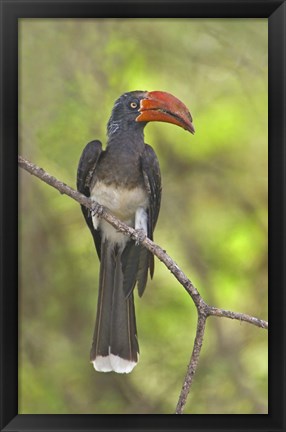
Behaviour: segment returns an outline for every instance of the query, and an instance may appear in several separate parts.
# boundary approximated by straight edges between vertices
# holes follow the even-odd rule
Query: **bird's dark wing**
[[[148,219],[148,237],[153,241],[153,232],[158,218],[161,200],[161,177],[158,159],[152,147],[145,143],[145,149],[141,159],[141,163],[145,186],[149,196]],[[150,270],[150,276],[153,277],[154,271],[154,255],[141,245],[141,250],[139,258],[137,278],[138,282],[138,290],[139,296],[142,296],[146,285],[147,279],[148,267]]]
[[[127,298],[132,292],[136,283],[137,283],[138,293],[140,297],[142,296],[146,286],[148,274],[148,270],[150,269],[150,275],[152,278],[154,271],[154,257],[152,253],[147,250],[144,246],[136,244],[133,240],[129,240],[122,254],[122,266],[124,277],[123,289]],[[153,233],[159,214],[161,198],[161,178],[159,164],[155,152],[149,145],[145,144],[145,148],[141,160],[141,167],[144,179],[145,188],[149,196],[148,219],[148,237],[153,240]]]
[[[84,149],[81,156],[78,167],[77,172],[77,188],[79,192],[89,197],[90,195],[90,187],[93,175],[95,171],[97,163],[102,152],[102,145],[100,141],[96,140],[88,143]],[[86,206],[81,206],[82,212],[84,216],[86,222],[92,234],[98,255],[100,260],[101,242],[101,238],[99,230],[95,230],[92,221],[90,210],[85,207]]]
[[[144,177],[145,186],[148,192],[149,196],[149,207],[148,230],[148,237],[153,241],[153,233],[158,217],[160,208],[161,200],[161,176],[159,164],[157,157],[152,147],[145,143],[145,150],[142,157],[142,169]]]

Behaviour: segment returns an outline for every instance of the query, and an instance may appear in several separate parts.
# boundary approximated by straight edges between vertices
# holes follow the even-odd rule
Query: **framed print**
[[[285,118],[285,1],[174,2],[20,1],[1,0],[2,55],[1,238],[1,430],[151,430],[285,430],[284,402],[285,303],[283,294],[285,245],[284,232],[285,169],[284,138]],[[271,323],[268,345],[268,309]]]

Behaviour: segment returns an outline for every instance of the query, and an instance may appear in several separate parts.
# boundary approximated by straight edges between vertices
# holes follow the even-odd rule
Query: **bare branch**
[[[157,245],[147,237],[142,240],[142,234],[119,220],[103,208],[103,207],[67,185],[61,182],[41,168],[32,163],[20,156],[18,156],[18,163],[20,167],[26,170],[31,174],[36,176],[62,193],[67,195],[88,208],[100,217],[104,219],[119,231],[137,241],[141,243],[151,252],[161,260],[183,286],[190,295],[197,307],[205,303],[204,302],[199,293],[192,283],[167,253],[161,247]]]
[[[179,398],[177,405],[175,414],[182,414],[187,401],[187,399],[193,380],[197,367],[202,346],[207,316],[203,312],[198,312],[198,319],[195,339],[192,354],[182,389]]]
[[[198,320],[193,350],[187,372],[177,405],[176,413],[182,415],[197,367],[203,341],[206,321],[209,316],[223,317],[240,321],[243,321],[264,329],[268,329],[268,322],[245,314],[225,310],[208,305],[203,299],[196,288],[170,256],[161,247],[157,245],[147,237],[142,238],[142,234],[120,221],[111,214],[102,206],[58,180],[39,167],[18,155],[18,162],[19,166],[42,180],[62,193],[67,195],[82,205],[88,208],[98,216],[104,219],[119,231],[142,244],[161,261],[162,261],[175,277],[181,284],[191,297],[197,309],[198,315]]]
[[[208,311],[208,315],[211,316],[211,315],[219,317],[223,317],[237,320],[246,322],[252,324],[256,326],[264,329],[268,329],[268,322],[264,320],[241,313],[238,313],[214,307],[209,307]]]

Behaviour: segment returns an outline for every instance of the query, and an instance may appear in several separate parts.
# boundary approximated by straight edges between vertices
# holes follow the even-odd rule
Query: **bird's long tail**
[[[113,371],[119,373],[130,373],[138,362],[139,350],[137,336],[133,291],[127,297],[123,285],[124,278],[121,260],[122,252],[119,246],[107,240],[102,242],[101,251],[101,261],[99,283],[99,289],[96,321],[90,357],[94,367],[97,371],[106,372]]]

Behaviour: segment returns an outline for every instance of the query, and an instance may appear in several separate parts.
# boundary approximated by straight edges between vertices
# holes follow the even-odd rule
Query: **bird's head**
[[[157,121],[171,123],[181,127],[185,129],[193,134],[195,131],[192,122],[192,117],[186,106],[178,99],[172,95],[166,92],[156,91],[149,92],[145,91],[131,91],[133,92],[124,93],[115,103],[108,124],[108,134],[109,136],[120,130],[139,129],[143,129],[148,122]]]

